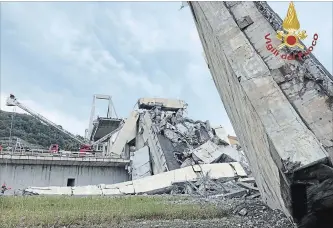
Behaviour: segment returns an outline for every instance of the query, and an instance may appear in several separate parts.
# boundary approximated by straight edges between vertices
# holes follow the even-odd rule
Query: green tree
[[[39,145],[47,149],[49,148],[50,144],[58,144],[61,149],[69,150],[72,149],[77,151],[79,147],[78,143],[74,140],[65,134],[54,128],[46,125],[33,117],[31,115],[25,114],[14,113],[12,132],[12,137],[18,137],[30,143],[35,145]],[[10,137],[10,128],[12,120],[12,113],[0,110],[0,137]]]

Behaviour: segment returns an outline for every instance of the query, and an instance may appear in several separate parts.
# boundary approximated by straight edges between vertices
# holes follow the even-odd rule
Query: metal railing
[[[20,156],[39,157],[59,157],[78,158],[88,157],[91,158],[120,158],[122,157],[109,156],[105,155],[104,156],[102,152],[89,153],[91,152],[70,152],[65,151],[63,152],[61,151],[57,153],[52,153],[47,150],[29,151],[7,151],[5,150],[0,152],[0,155],[7,155]]]

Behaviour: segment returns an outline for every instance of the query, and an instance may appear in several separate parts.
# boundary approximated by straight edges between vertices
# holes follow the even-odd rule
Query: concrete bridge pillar
[[[281,55],[291,50],[284,49],[277,53],[267,49],[267,42],[269,38],[272,46],[276,47],[282,42],[275,38],[277,29],[281,30],[282,21],[269,7],[266,2],[190,2],[189,4],[200,37],[211,74],[235,131],[245,151],[250,163],[263,199],[270,207],[280,209],[304,227],[320,227],[318,220],[316,226],[309,225],[321,216],[323,222],[327,210],[332,210],[333,204],[332,195],[326,206],[318,206],[326,195],[333,192],[332,181],[333,174],[331,164],[333,153],[333,84],[332,77],[322,65],[311,55],[295,60],[283,59]],[[312,34],[308,37],[312,39]]]

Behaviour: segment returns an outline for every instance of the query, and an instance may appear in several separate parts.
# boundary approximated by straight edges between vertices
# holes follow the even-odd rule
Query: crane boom
[[[68,136],[76,141],[81,144],[85,144],[87,143],[77,137],[73,134],[56,124],[39,114],[33,111],[18,101],[15,96],[11,94],[7,99],[6,105],[9,106],[16,106],[27,112],[37,119],[55,128]]]

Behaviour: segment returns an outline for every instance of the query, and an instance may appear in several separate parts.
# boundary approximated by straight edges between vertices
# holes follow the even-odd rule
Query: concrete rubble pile
[[[152,167],[152,172],[157,173],[189,166],[196,164],[206,164],[226,162],[240,162],[248,174],[250,174],[249,165],[245,156],[240,147],[229,145],[226,135],[220,134],[216,128],[211,127],[209,121],[196,121],[184,116],[186,104],[180,108],[166,108],[161,104],[154,104],[146,109],[140,109],[138,137],[143,139],[144,143],[137,143],[136,148],[133,147],[131,156],[134,164],[136,159],[140,159],[136,154],[144,154],[141,150],[140,145],[147,145],[150,154],[150,158],[156,165]],[[149,132],[153,139],[145,135],[145,130]],[[140,175],[147,175],[147,169],[143,169],[146,171]],[[148,161],[147,150],[146,153],[146,165]],[[163,159],[159,160],[155,157],[162,157]],[[133,172],[132,175],[137,176]]]
[[[170,193],[174,195],[179,194],[194,195],[202,197],[219,198],[226,198],[224,199],[233,198],[248,198],[252,199],[260,197],[259,188],[255,187],[255,183],[254,179],[250,178],[239,178],[241,179],[233,178],[228,178],[217,180],[213,180],[208,176],[202,176],[201,178],[194,182],[189,181],[177,183],[177,182],[173,183],[173,187]]]
[[[242,197],[251,195],[255,197],[259,196],[258,190],[254,185],[254,179],[250,178],[251,172],[246,158],[239,145],[231,145],[223,128],[219,127],[211,127],[209,121],[195,121],[185,116],[187,104],[179,100],[141,98],[138,102],[138,109],[132,112],[121,129],[117,133],[116,137],[111,137],[108,152],[127,159],[131,158],[127,168],[131,180],[111,185],[105,184],[90,186],[60,187],[31,187],[24,190],[25,194],[80,195],[112,195],[135,194],[187,194],[205,196]]]

